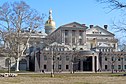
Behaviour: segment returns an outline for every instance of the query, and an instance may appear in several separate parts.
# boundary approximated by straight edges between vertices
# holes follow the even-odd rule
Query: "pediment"
[[[94,26],[96,27],[91,28],[86,31],[86,34],[90,34],[99,35],[109,35],[114,36],[114,34],[105,29],[98,26]]]
[[[66,24],[61,26],[61,27],[65,27],[76,28],[86,28],[86,26],[82,24],[75,22],[71,22],[73,23]]]
[[[111,46],[105,43],[102,43],[102,44],[97,47],[111,47]]]

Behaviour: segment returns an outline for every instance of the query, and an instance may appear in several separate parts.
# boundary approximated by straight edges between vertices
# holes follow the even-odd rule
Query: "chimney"
[[[104,29],[106,29],[107,31],[108,25],[104,25]]]
[[[93,25],[90,25],[90,28],[93,28]]]

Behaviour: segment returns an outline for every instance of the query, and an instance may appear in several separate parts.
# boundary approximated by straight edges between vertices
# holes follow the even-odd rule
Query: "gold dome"
[[[52,20],[52,10],[50,8],[49,12],[49,16],[47,22],[46,20],[45,26],[50,26],[55,27],[55,22],[56,21]]]
[[[45,24],[45,33],[48,34],[52,33],[55,29],[55,22],[52,18],[52,10],[49,11],[49,15],[48,19]]]
[[[51,26],[55,27],[55,21],[51,19],[50,19],[46,21],[45,26]]]

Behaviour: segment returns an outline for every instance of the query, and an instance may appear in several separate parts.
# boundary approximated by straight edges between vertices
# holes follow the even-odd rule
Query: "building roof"
[[[113,47],[107,44],[103,43],[97,46],[100,47]]]
[[[111,35],[111,36],[116,36],[114,34],[110,32],[107,29],[105,29],[97,25],[92,28],[91,28],[87,30],[86,34],[88,35],[92,34],[95,35],[95,33],[94,34],[92,32],[101,32],[96,34],[96,35]],[[88,32],[92,31],[91,33]],[[104,33],[104,34],[103,34]]]
[[[66,24],[59,27],[75,27],[84,28],[88,28],[88,27],[84,25],[77,22],[73,22]]]

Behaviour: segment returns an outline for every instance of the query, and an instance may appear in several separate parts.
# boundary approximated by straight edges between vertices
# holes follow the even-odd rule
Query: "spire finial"
[[[52,19],[52,9],[50,9],[49,12],[49,19],[53,20]]]

